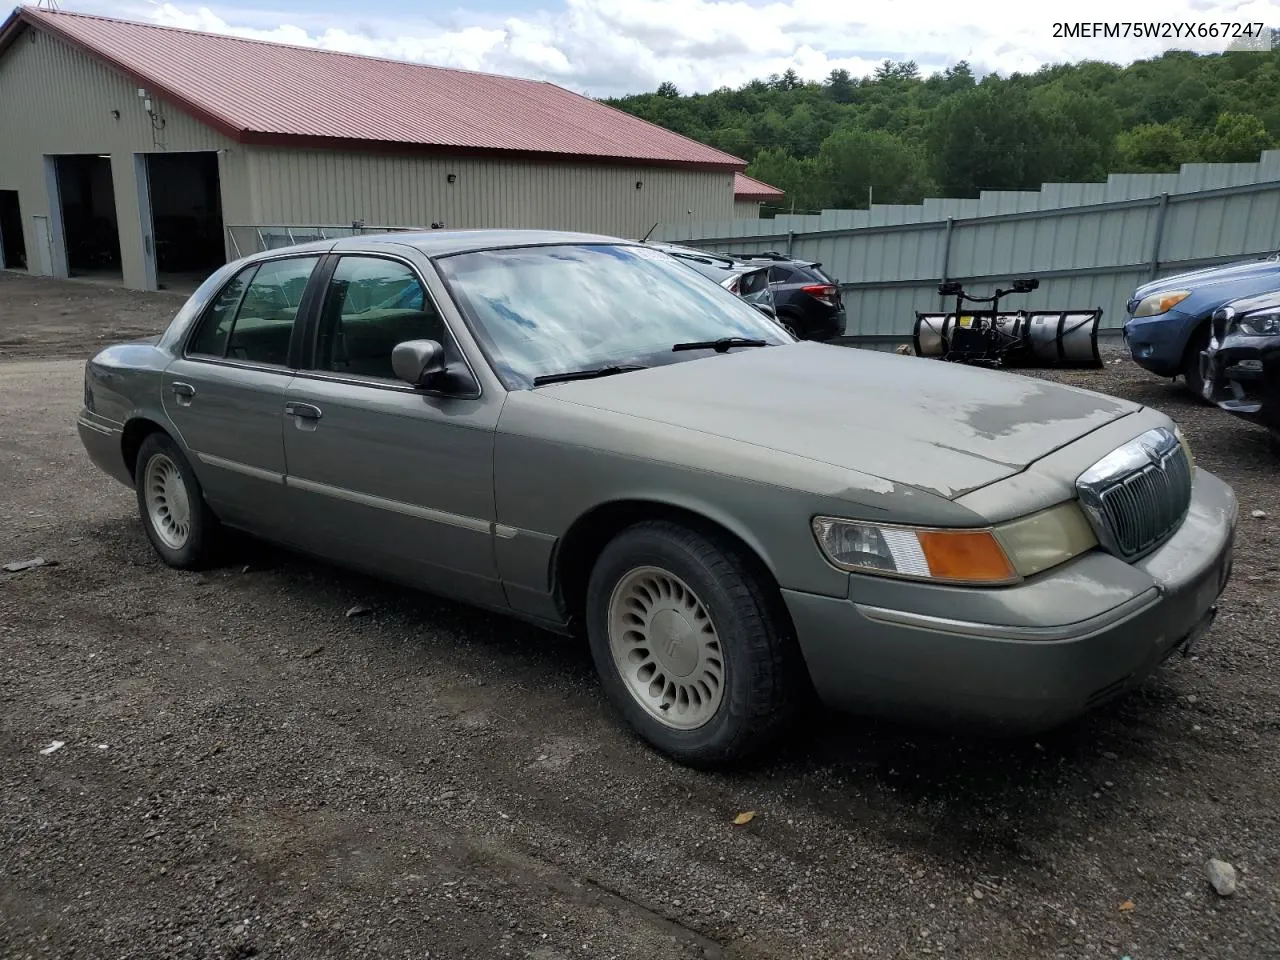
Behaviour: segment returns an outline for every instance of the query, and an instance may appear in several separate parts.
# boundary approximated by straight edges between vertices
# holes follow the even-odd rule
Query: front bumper
[[[1094,579],[1107,562],[1122,565],[1134,587],[1131,596],[1086,620],[1062,623],[995,623],[965,618],[966,609],[991,609],[994,590],[954,590],[953,616],[945,617],[784,590],[784,594],[815,689],[824,702],[837,708],[936,722],[965,721],[1008,729],[1035,730],[1058,725],[1138,685],[1170,655],[1207,631],[1231,571],[1237,507],[1231,488],[1212,475],[1198,469],[1190,512],[1176,534],[1162,547],[1135,564],[1086,555],[1007,591],[1026,591],[1028,596],[1053,596],[1055,608],[1089,610],[1113,585]]]
[[[1232,334],[1219,343],[1214,339],[1200,357],[1203,396],[1229,413],[1273,430],[1280,430],[1280,337],[1246,337]]]
[[[1158,375],[1172,377],[1182,372],[1183,357],[1191,335],[1199,324],[1199,317],[1181,313],[1175,309],[1156,316],[1138,318],[1128,317],[1122,328],[1125,345],[1131,357],[1137,364]]]

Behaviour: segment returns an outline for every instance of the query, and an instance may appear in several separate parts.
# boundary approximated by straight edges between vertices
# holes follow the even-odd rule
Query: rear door
[[[283,407],[303,329],[296,319],[306,309],[309,280],[321,257],[315,255],[286,257],[255,263],[236,274],[211,302],[184,345],[181,354],[167,367],[162,383],[162,403],[189,454],[211,506],[228,523],[279,537],[288,534],[284,477]]]
[[[385,254],[345,253],[338,257],[319,300],[314,347],[286,392],[284,428],[289,508],[309,549],[429,589],[482,604],[504,604],[494,553],[493,445],[502,396],[473,389],[448,395],[420,390],[394,377],[390,356],[396,343],[419,339],[440,341],[449,364],[466,363],[418,268],[410,259]]]

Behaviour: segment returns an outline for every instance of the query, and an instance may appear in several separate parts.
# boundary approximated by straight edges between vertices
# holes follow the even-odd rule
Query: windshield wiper
[[[612,365],[594,368],[536,376],[533,380],[534,386],[560,382],[598,378],[647,368],[643,365],[637,364],[627,364],[625,365]]]
[[[672,352],[707,349],[712,349],[719,353],[723,353],[734,347],[762,347],[770,345],[765,340],[739,337],[726,337],[715,340],[678,343],[672,346]]]

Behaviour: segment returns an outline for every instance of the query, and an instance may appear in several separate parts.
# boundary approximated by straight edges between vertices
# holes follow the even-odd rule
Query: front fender
[[[933,494],[782,452],[625,415],[611,414],[547,400],[521,390],[508,397],[495,440],[494,476],[499,570],[510,591],[549,594],[555,546],[582,517],[609,504],[622,501],[658,504],[701,516],[733,534],[757,554],[781,587],[829,596],[847,596],[849,575],[828,563],[814,540],[810,523],[816,514],[940,526],[975,526],[984,523],[974,511]]]

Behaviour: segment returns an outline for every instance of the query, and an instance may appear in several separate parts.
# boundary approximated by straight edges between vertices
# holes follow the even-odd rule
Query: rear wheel
[[[166,564],[177,568],[194,569],[207,565],[214,558],[219,530],[218,522],[204,501],[202,490],[187,460],[175,442],[165,434],[157,432],[146,437],[140,446],[135,467],[135,487],[141,520],[153,547]]]
[[[1209,403],[1203,396],[1203,380],[1200,367],[1201,353],[1208,348],[1211,333],[1210,326],[1206,322],[1191,335],[1184,358],[1182,371],[1186,388],[1202,403]]]
[[[637,733],[658,749],[685,763],[705,765],[742,758],[766,746],[788,725],[801,701],[803,666],[774,586],[753,569],[741,550],[723,537],[666,521],[650,521],[629,528],[605,547],[591,574],[587,598],[587,632],[595,664],[608,698]]]
[[[788,333],[797,339],[803,339],[800,330],[800,325],[796,319],[788,315],[778,315],[777,321]]]

